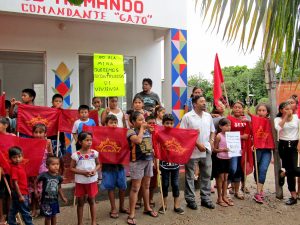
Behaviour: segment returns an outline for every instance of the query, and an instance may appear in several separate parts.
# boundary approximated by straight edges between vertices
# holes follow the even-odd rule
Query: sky
[[[195,11],[195,0],[188,0],[188,28],[187,26],[188,34],[188,76],[189,76],[201,73],[202,77],[212,81],[212,75],[209,73],[213,70],[215,54],[218,53],[220,63],[221,67],[230,66],[241,65],[245,65],[249,68],[254,68],[255,64],[259,59],[261,54],[261,48],[262,38],[258,37],[255,47],[254,51],[245,54],[239,51],[239,40],[237,39],[235,44],[228,44],[222,40],[223,30],[221,30],[217,35],[216,31],[211,32],[211,30],[207,31],[209,19],[202,23],[203,19],[200,14],[200,10]],[[226,18],[226,15],[223,16]]]

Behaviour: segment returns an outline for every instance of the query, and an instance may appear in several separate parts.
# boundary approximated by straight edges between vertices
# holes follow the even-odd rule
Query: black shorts
[[[229,173],[230,167],[230,159],[221,159],[216,157],[215,165],[214,165],[215,167],[215,171],[217,176],[218,175],[224,173]]]
[[[4,180],[4,176],[5,176],[9,185],[10,181],[10,176],[6,174],[3,176],[1,177],[0,186],[0,199],[4,199],[8,197],[9,195],[9,193],[6,185]]]

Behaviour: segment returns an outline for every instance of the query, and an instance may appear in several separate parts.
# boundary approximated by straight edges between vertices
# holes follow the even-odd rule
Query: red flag
[[[4,152],[2,152],[0,149],[0,166],[4,171],[5,174],[9,174],[10,170],[10,166],[8,158],[8,156],[7,152],[2,151]]]
[[[83,130],[93,133],[93,143],[92,148],[99,152],[99,159],[101,163],[114,164],[121,164],[125,165],[129,164],[130,154],[130,150],[127,139],[127,129],[125,128],[103,127],[97,126],[92,127],[84,125]]]
[[[171,163],[186,164],[189,160],[195,147],[197,138],[199,134],[197,130],[190,129],[170,128],[162,126],[156,126],[154,133],[152,136],[153,147],[154,149],[156,159],[157,158],[160,160]]]
[[[99,117],[98,110],[91,110],[89,113],[89,118],[94,120],[94,121],[96,124],[96,126],[99,126]]]
[[[257,149],[274,149],[275,147],[274,141],[272,133],[272,129],[270,121],[268,118],[264,118],[253,115],[251,115],[252,129],[253,133],[253,137],[254,147]]]
[[[58,131],[58,127],[59,111],[58,109],[46,107],[21,104],[18,106],[17,123],[17,131],[24,134],[31,136],[32,136],[32,129],[34,125],[41,123],[41,124],[45,124],[47,127],[47,136],[52,136],[57,135]]]
[[[72,133],[72,129],[75,121],[79,119],[79,117],[78,110],[67,109],[63,109],[60,114],[59,121],[59,126],[58,130],[61,132]]]
[[[214,103],[217,107],[218,105],[218,103],[222,96],[222,90],[221,85],[224,81],[223,75],[222,72],[219,61],[217,53],[215,57],[214,68],[214,85],[213,89],[214,99]]]
[[[5,117],[6,117],[5,102],[5,94],[4,94],[0,96],[0,116]]]
[[[24,138],[20,138],[15,136],[5,135],[0,135],[0,151],[4,157],[4,161],[9,162],[8,154],[8,150],[10,147],[17,146],[21,148],[23,152],[23,163],[25,164],[26,172],[28,176],[37,176],[39,172],[39,170],[45,151],[47,143],[47,141],[45,140],[40,139]]]
[[[253,171],[254,162],[253,157],[253,153],[252,149],[253,145],[252,139],[253,139],[251,134],[250,125],[249,121],[246,121],[246,128],[243,134],[248,134],[249,136],[247,140],[242,140],[242,151],[241,166],[244,172],[246,169],[246,175],[248,175],[252,173]],[[246,160],[246,164],[245,162]]]

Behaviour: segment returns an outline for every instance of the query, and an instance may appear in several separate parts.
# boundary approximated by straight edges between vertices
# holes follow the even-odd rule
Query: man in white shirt
[[[211,209],[214,209],[214,204],[212,203],[210,190],[211,184],[211,180],[210,180],[212,168],[211,154],[215,132],[215,129],[211,115],[209,113],[205,112],[206,108],[206,102],[205,97],[201,96],[196,96],[192,98],[193,110],[184,115],[181,122],[181,128],[195,129],[200,131],[195,148],[189,161],[185,166],[185,199],[187,203],[187,207],[195,210],[198,208],[196,202],[195,198],[194,175],[194,166],[196,162],[199,166],[200,172],[200,186],[201,206]]]

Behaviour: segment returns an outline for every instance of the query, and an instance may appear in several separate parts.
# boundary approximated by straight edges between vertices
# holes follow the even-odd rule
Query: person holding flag
[[[200,184],[201,206],[211,209],[214,209],[215,207],[211,199],[211,182],[210,178],[211,176],[212,166],[211,153],[214,140],[215,133],[215,129],[211,115],[209,113],[205,112],[206,108],[206,100],[204,96],[195,96],[192,100],[193,106],[193,110],[187,113],[183,116],[180,128],[188,128],[198,130],[200,131],[194,150],[190,159],[185,166],[186,175],[185,178],[185,199],[188,207],[194,210],[198,209],[195,198],[194,175],[194,166],[196,162],[199,165],[200,173]]]

